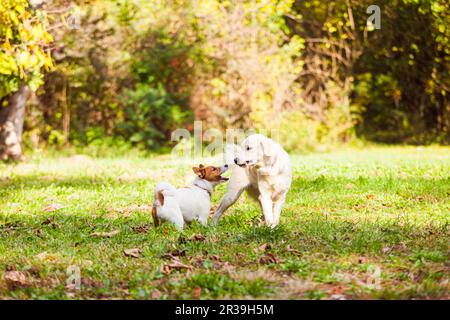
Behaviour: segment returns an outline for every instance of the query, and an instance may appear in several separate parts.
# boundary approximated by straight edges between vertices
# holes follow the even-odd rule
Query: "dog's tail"
[[[176,188],[169,183],[164,181],[159,183],[155,186],[154,195],[154,201],[152,209],[152,215],[155,227],[159,225],[159,221],[157,213],[157,207],[162,207],[164,204],[164,196],[163,191],[166,190],[170,193],[169,194],[174,192]]]
[[[159,219],[168,220],[176,224],[180,228],[182,229],[184,223],[181,211],[175,198],[175,192],[176,190],[174,186],[167,182],[161,182],[156,185],[155,190],[155,199],[153,204],[152,213],[154,223],[155,227],[159,225]]]
[[[169,183],[165,181],[158,183],[155,187],[155,200],[157,200],[158,199],[157,194],[158,193],[162,191],[166,191],[165,194],[167,194],[169,196],[174,196],[175,194],[176,188],[172,185]]]

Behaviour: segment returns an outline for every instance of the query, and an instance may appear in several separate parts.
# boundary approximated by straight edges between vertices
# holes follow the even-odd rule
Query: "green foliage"
[[[450,79],[448,71],[450,61],[449,28],[443,27],[450,23],[448,1],[436,0],[427,1],[387,0],[375,3],[381,8],[381,31],[367,25],[368,15],[365,10],[374,2],[364,0],[354,1],[332,1],[295,1],[294,10],[301,18],[289,18],[288,24],[293,32],[306,39],[307,44],[304,53],[304,77],[298,78],[305,89],[302,96],[307,106],[305,113],[311,118],[317,120],[329,130],[329,141],[351,141],[355,127],[359,136],[375,141],[390,142],[429,143],[433,141],[448,143],[450,138],[450,114],[448,96]]]
[[[283,115],[283,119],[280,126],[280,134],[279,141],[283,141],[283,146],[290,152],[294,151],[301,152],[316,150],[317,146],[320,123],[310,118],[301,111],[294,111],[292,112],[285,112]]]
[[[204,128],[239,128],[271,131],[278,130],[287,149],[301,151],[330,149],[335,145],[354,142],[357,138],[385,142],[432,143],[448,143],[450,137],[449,82],[449,4],[441,0],[414,1],[410,0],[381,1],[381,31],[367,25],[369,0],[302,1],[298,0],[219,1],[187,0],[167,1],[97,0],[78,4],[81,29],[52,28],[56,69],[45,77],[45,85],[38,91],[39,103],[34,105],[26,127],[40,144],[57,143],[89,144],[86,134],[92,128],[102,127],[105,137],[114,136],[146,149],[170,147],[170,131],[178,127],[192,127],[187,123],[194,119],[204,121]],[[0,77],[9,84],[0,86],[9,92],[18,86],[20,77]],[[44,9],[65,8],[65,1],[54,0],[46,2]],[[8,61],[16,56],[10,55],[0,62],[5,69],[15,67]],[[42,75],[31,70],[26,74],[39,83]],[[45,16],[43,11],[30,11],[35,16]],[[8,46],[5,41],[2,53]]]
[[[47,18],[44,11],[31,9],[27,0],[2,0],[0,8],[0,100],[12,94],[18,90],[21,82],[25,83],[34,91],[43,84],[43,73],[44,69],[48,71],[52,69],[53,65],[52,59],[48,50],[48,45],[52,42],[53,38],[47,31]]]
[[[450,142],[450,114],[448,97],[450,78],[448,71],[450,60],[449,30],[443,26],[450,24],[449,5],[447,1],[434,0],[428,1],[385,1],[379,4],[382,8],[382,29],[371,32],[367,37],[363,54],[356,64],[354,72],[356,77],[353,101],[364,109],[361,115],[363,120],[358,127],[359,134],[373,140],[391,143],[399,142],[418,143],[429,143],[434,141],[444,143]]]
[[[230,1],[223,4],[219,1],[205,2],[197,9],[204,18],[198,21],[201,37],[200,49],[206,56],[201,62],[208,67],[200,68],[198,77],[194,81],[194,89],[191,96],[196,105],[191,106],[195,109],[208,109],[201,118],[207,120],[207,125],[224,129],[228,127],[262,129],[270,130],[278,128],[281,112],[286,104],[298,105],[297,94],[301,89],[295,79],[301,71],[302,62],[299,58],[305,43],[302,38],[294,35],[287,37],[288,29],[285,22],[284,16],[291,13],[292,0],[259,1]]]
[[[133,147],[129,140],[124,137],[118,136],[108,135],[105,131],[103,127],[99,126],[88,128],[82,136],[82,141],[73,138],[73,149],[65,147],[66,151],[70,154],[82,153],[88,156],[97,157],[115,157],[135,155],[143,155],[140,151]],[[59,152],[61,152],[60,148]]]
[[[174,99],[167,93],[164,87],[161,83],[154,85],[150,80],[148,84],[138,83],[134,89],[125,92],[124,101],[124,121],[117,126],[117,132],[122,136],[127,138],[134,144],[139,144],[150,149],[154,149],[159,147],[169,140],[171,131],[176,129],[186,122],[190,115],[190,111],[183,111],[179,105],[175,103]]]

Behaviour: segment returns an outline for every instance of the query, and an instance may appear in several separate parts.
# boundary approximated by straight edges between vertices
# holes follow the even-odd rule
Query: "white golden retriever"
[[[277,226],[279,222],[281,210],[292,181],[292,172],[290,159],[287,153],[279,144],[268,138],[259,134],[253,134],[246,138],[237,148],[233,162],[231,178],[227,187],[227,191],[215,213],[213,219],[213,224],[217,224],[220,217],[239,197],[244,190],[247,190],[250,195],[259,200],[265,220],[266,225],[273,227]]]

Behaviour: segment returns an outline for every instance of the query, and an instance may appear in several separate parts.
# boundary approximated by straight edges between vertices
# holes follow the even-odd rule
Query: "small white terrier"
[[[155,190],[155,199],[153,204],[152,213],[155,226],[159,226],[159,220],[164,221],[168,221],[174,224],[180,230],[184,228],[185,223],[189,223],[196,218],[202,225],[206,225],[211,206],[211,195],[214,187],[220,183],[229,180],[220,175],[228,170],[228,165],[217,167],[210,166],[206,167],[200,164],[199,167],[193,167],[192,169],[197,176],[191,185],[187,187],[177,189],[168,182],[161,182],[156,185]]]

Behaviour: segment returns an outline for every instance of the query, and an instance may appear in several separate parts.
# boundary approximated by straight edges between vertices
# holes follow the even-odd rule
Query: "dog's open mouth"
[[[223,181],[224,182],[229,180],[229,178],[223,177],[221,175],[217,178],[219,178],[219,181]]]
[[[239,166],[243,168],[247,167],[248,165],[249,167],[256,164],[256,162],[251,161],[247,161],[241,164],[236,164]]]

